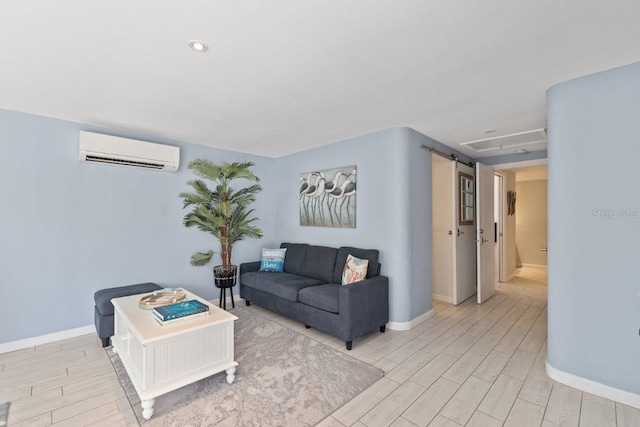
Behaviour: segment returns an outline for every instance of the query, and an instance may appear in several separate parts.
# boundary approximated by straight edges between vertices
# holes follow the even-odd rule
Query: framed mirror
[[[461,172],[458,173],[459,187],[459,196],[460,198],[458,206],[459,214],[459,221],[460,225],[473,225],[474,223],[475,199],[474,188],[474,177],[468,174]]]

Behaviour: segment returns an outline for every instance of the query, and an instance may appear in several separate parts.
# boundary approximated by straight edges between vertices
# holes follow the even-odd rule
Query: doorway
[[[503,269],[504,261],[503,257],[504,251],[504,244],[503,240],[504,234],[504,229],[503,206],[504,202],[501,196],[504,190],[504,176],[499,173],[494,173],[494,225],[495,223],[494,236],[495,252],[494,257],[495,265],[494,270],[496,282],[503,282],[505,277]]]
[[[436,156],[432,156],[432,224],[433,246],[433,299],[444,302],[452,303],[456,300],[454,283],[456,279],[455,258],[455,240],[453,236],[456,228],[454,215],[455,209],[453,178],[455,167],[454,161]]]
[[[498,238],[496,242],[496,254],[500,254],[497,258],[496,264],[498,271],[496,278],[496,288],[508,293],[515,290],[533,295],[546,297],[547,273],[547,190],[548,184],[546,158],[536,161],[496,166],[495,192],[500,198],[503,206],[497,207],[496,218],[496,227],[498,231]],[[510,191],[515,201],[512,213],[508,205],[508,195]]]
[[[459,178],[460,174],[473,177],[474,171],[472,167],[458,162],[432,155],[432,225],[433,247],[433,269],[432,276],[433,290],[432,299],[457,305],[476,294],[476,259],[475,228],[474,221],[462,221],[460,213],[460,197]]]

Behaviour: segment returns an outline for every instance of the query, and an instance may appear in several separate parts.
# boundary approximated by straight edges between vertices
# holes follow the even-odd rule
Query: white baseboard
[[[505,278],[503,283],[506,282],[508,282],[517,276],[517,272],[515,273],[514,273],[510,275],[509,275]]]
[[[531,268],[547,269],[547,265],[543,265],[533,264],[522,263],[518,268],[524,267]]]
[[[88,325],[81,327],[62,331],[35,337],[4,343],[0,343],[0,354],[35,346],[84,335],[97,332],[94,325]],[[236,305],[240,302],[245,301],[238,295],[234,295],[234,301]],[[227,295],[226,300],[227,307],[231,309],[231,297]],[[219,302],[219,298],[215,298],[209,301],[217,306]]]
[[[640,395],[602,384],[558,369],[546,362],[546,372],[549,377],[558,382],[577,389],[605,398],[619,402],[636,408],[640,408]]]
[[[402,331],[409,330],[418,325],[422,323],[428,319],[434,316],[434,311],[432,309],[408,322],[389,322],[387,325],[388,329]]]
[[[433,299],[439,301],[453,304],[453,297],[439,294],[432,294]]]
[[[80,327],[44,335],[0,344],[0,354],[44,344],[75,337],[97,332],[94,325],[88,325],[86,326]]]

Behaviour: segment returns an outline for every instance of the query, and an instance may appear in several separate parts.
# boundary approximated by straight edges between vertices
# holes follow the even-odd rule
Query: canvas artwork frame
[[[357,165],[347,166],[301,173],[299,179],[299,209],[301,226],[310,226],[344,228],[356,228],[356,220]]]

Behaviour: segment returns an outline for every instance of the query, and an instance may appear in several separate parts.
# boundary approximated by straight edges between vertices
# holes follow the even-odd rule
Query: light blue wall
[[[301,242],[335,247],[348,246],[380,249],[380,261],[383,265],[382,273],[390,277],[390,303],[391,319],[395,321],[409,321],[411,300],[408,293],[410,278],[408,265],[411,254],[407,242],[409,233],[408,198],[404,170],[407,160],[405,130],[395,128],[301,152],[276,159],[277,204],[278,208],[277,223],[277,237],[279,241]],[[299,226],[298,194],[299,176],[302,173],[350,165],[357,165],[356,228],[348,229]]]
[[[277,236],[279,241],[305,242],[335,247],[344,245],[379,249],[381,253],[382,273],[390,277],[390,321],[399,322],[409,321],[431,309],[432,279],[431,271],[432,253],[431,218],[431,154],[419,146],[425,144],[449,152],[453,150],[408,128],[393,128],[283,157],[276,160],[277,204]],[[356,229],[345,229],[299,226],[297,187],[300,173],[356,164],[358,177]]]
[[[210,299],[219,297],[213,288],[211,268],[189,266],[189,257],[194,251],[217,247],[217,242],[195,229],[187,229],[182,226],[183,209],[178,194],[187,189],[185,182],[192,177],[185,165],[192,159],[203,157],[216,161],[252,161],[256,163],[255,171],[262,179],[264,189],[256,205],[265,239],[239,242],[234,251],[234,263],[257,259],[261,247],[275,244],[274,160],[265,158],[127,133],[94,128],[75,123],[0,110],[0,198],[0,265],[2,298],[0,298],[0,343],[93,324],[93,293],[101,288],[151,281],[167,286],[182,286]],[[143,171],[119,167],[86,164],[78,162],[78,132],[83,129],[181,146],[181,167],[178,173]]]
[[[192,159],[204,157],[217,161],[254,161],[264,189],[255,207],[266,238],[241,242],[234,249],[234,263],[258,260],[260,248],[274,246],[283,241],[306,242],[336,247],[346,245],[380,249],[384,274],[390,277],[391,321],[407,322],[431,309],[431,154],[419,146],[425,144],[449,153],[455,151],[408,128],[394,128],[277,159],[271,159],[119,131],[102,129],[71,122],[0,110],[0,153],[6,162],[0,170],[0,194],[4,200],[0,214],[2,290],[13,298],[0,300],[0,312],[4,313],[0,337],[2,343],[88,325],[93,322],[93,294],[97,289],[149,281],[165,286],[182,286],[210,299],[217,298],[210,269],[191,267],[188,259],[194,251],[217,247],[217,242],[195,229],[185,229],[181,224],[184,213],[178,194],[187,188],[185,182],[192,177],[185,165]],[[297,190],[299,173],[352,164],[358,165],[357,229],[301,227],[299,222]],[[177,173],[164,173],[82,163],[78,161],[78,130],[87,130],[181,146],[181,170]]]
[[[549,213],[548,362],[557,369],[613,387],[640,394],[640,338],[637,333],[640,326],[640,243],[640,187],[638,183],[638,161],[640,154],[640,62],[631,65],[558,84],[548,91],[549,154]],[[630,217],[611,217],[612,211],[628,209]]]
[[[409,256],[407,266],[409,278],[408,284],[409,321],[432,309],[433,280],[432,266],[433,254],[432,225],[432,154],[421,148],[421,144],[435,146],[443,152],[436,142],[411,129],[403,128],[405,141],[404,164],[400,171],[404,176],[403,180],[407,188],[406,199],[406,211],[408,227],[404,236],[408,244]]]

